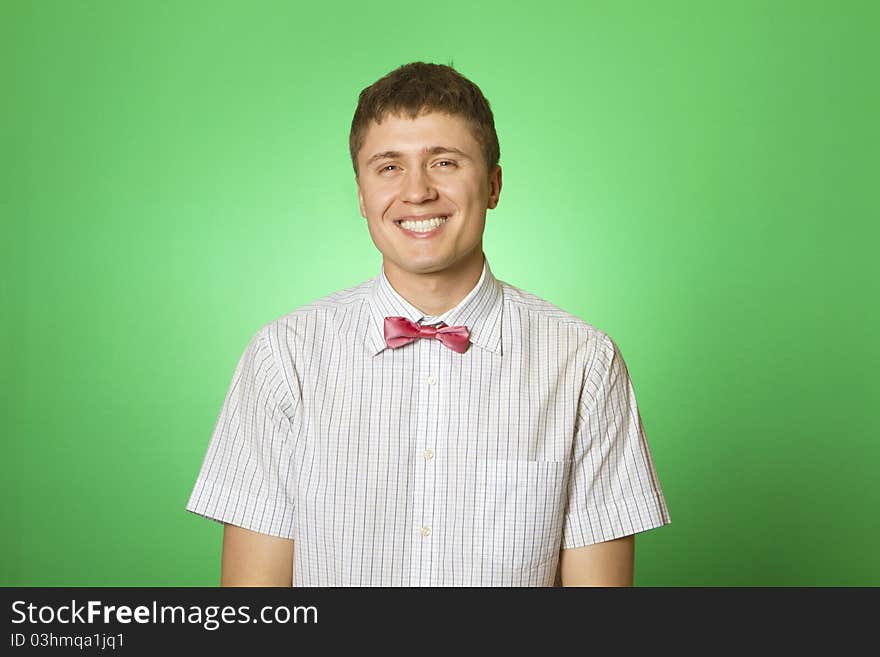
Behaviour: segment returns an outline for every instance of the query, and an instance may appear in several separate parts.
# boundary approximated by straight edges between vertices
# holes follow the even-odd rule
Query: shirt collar
[[[390,316],[403,316],[417,323],[424,319],[426,324],[435,324],[441,321],[450,326],[465,325],[469,329],[471,346],[475,346],[501,355],[501,319],[503,303],[503,293],[501,283],[493,276],[485,254],[482,273],[474,288],[453,308],[437,316],[427,316],[403,298],[392,286],[385,275],[384,266],[380,267],[380,274],[374,278],[368,299],[371,321],[370,329],[367,333],[366,344],[373,356],[387,348],[384,336],[384,318]]]

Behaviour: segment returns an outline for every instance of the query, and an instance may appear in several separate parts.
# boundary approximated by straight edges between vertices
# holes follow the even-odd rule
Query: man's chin
[[[386,272],[391,268],[402,275],[411,275],[415,276],[424,275],[448,274],[453,275],[464,272],[476,267],[475,260],[479,259],[479,266],[482,267],[483,259],[482,243],[472,253],[455,255],[449,253],[441,254],[427,253],[402,255],[399,251],[390,255],[383,253],[383,261]]]
[[[403,274],[414,275],[420,275],[435,274],[444,272],[454,268],[448,261],[431,258],[398,258],[390,259],[386,256],[383,260],[386,270],[389,268],[389,263],[394,269]]]

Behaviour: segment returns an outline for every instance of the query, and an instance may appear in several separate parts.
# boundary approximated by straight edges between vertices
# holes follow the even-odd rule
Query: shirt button
[[[426,380],[429,385],[434,385],[437,383],[437,379],[435,375],[434,376],[433,374],[428,376]]]
[[[429,460],[433,458],[434,454],[432,450],[428,449],[423,452],[423,456],[425,460]]]
[[[428,527],[424,526],[420,528],[420,532],[422,536],[426,537],[430,535],[432,530]]]

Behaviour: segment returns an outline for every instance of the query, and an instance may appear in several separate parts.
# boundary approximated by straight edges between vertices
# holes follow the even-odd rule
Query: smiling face
[[[357,183],[361,214],[366,218],[373,242],[382,254],[385,272],[391,282],[431,273],[452,280],[481,272],[483,263],[482,242],[486,211],[497,206],[501,187],[501,169],[499,165],[489,174],[479,143],[464,118],[430,111],[412,119],[390,115],[385,117],[381,124],[371,123],[357,157],[358,167]]]

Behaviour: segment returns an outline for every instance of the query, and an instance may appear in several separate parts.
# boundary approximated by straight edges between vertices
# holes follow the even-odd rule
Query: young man
[[[238,364],[187,509],[224,523],[221,585],[286,586],[471,586],[633,585],[634,534],[670,522],[625,364],[616,345],[605,333],[541,299],[495,278],[481,246],[487,211],[498,204],[502,181],[493,113],[478,87],[448,66],[412,62],[363,89],[351,127],[350,146],[361,211],[384,262],[378,277],[330,295],[264,325],[252,338]]]

